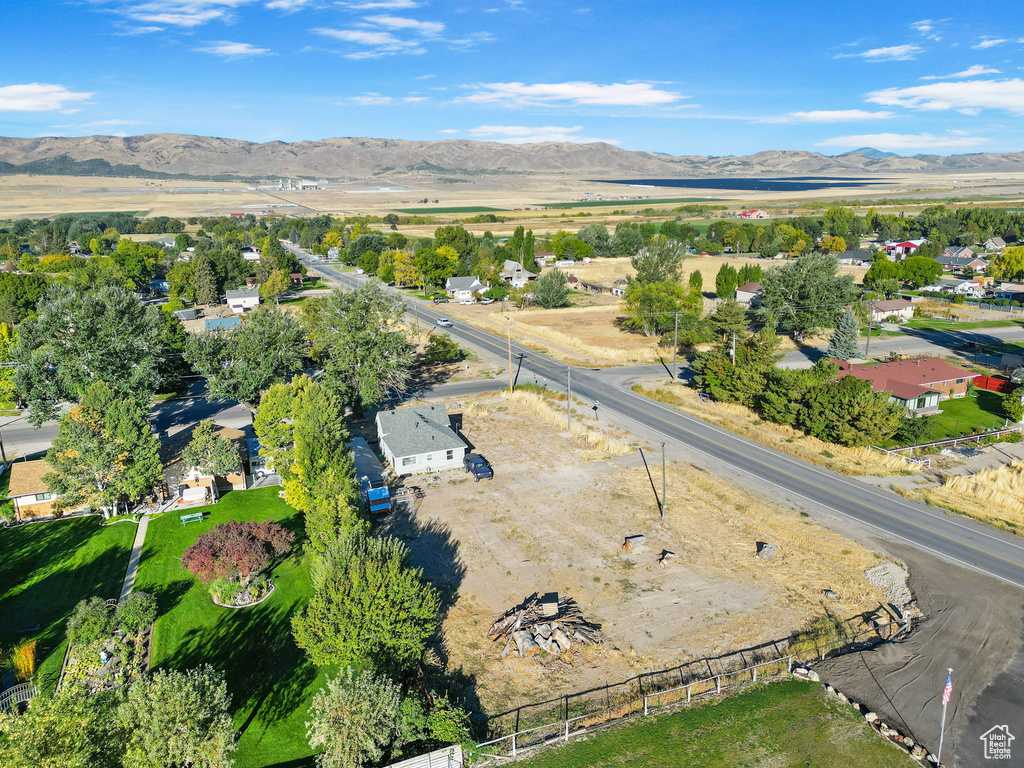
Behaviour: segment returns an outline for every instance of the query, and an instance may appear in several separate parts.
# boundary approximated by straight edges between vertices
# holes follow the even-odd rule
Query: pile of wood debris
[[[501,655],[504,659],[514,646],[520,657],[534,656],[542,651],[554,655],[569,652],[574,643],[595,645],[604,643],[600,630],[600,625],[589,622],[584,618],[581,610],[574,600],[550,592],[542,597],[535,593],[521,604],[505,613],[494,622],[487,634],[495,641],[506,639]]]

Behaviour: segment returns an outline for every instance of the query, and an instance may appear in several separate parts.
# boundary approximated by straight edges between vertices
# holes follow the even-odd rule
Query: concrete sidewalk
[[[148,527],[148,516],[143,516],[139,522],[136,534],[134,539],[125,577],[123,583],[119,598],[119,602],[123,602],[130,594],[134,585]]]

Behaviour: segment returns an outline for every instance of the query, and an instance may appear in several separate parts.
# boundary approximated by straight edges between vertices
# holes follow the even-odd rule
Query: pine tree
[[[205,257],[197,258],[194,281],[194,297],[197,304],[202,305],[210,305],[219,302],[219,293],[216,279],[209,258]]]
[[[695,270],[689,277],[689,284],[691,288],[695,289],[698,293],[702,292],[703,286],[703,276],[701,270]]]
[[[848,310],[840,316],[839,321],[830,338],[826,355],[843,360],[848,360],[861,356],[859,345],[859,327],[853,312]]]

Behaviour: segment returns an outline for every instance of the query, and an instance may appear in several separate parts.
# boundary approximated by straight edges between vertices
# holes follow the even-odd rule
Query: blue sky
[[[834,154],[867,145],[904,154],[1024,150],[1024,25],[1017,2],[864,2],[833,9],[820,2],[612,2],[605,0],[83,0],[66,2],[4,3],[5,51],[0,76],[0,134],[20,137],[177,132],[263,141],[293,141],[345,136],[430,140],[460,138],[502,141],[608,141],[624,148],[693,155],[745,154],[770,149],[801,149]]]

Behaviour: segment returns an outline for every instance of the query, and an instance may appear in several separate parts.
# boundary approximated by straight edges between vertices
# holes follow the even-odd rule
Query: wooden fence
[[[832,654],[879,644],[884,641],[873,628],[840,639],[799,649],[786,647],[792,638],[782,641],[784,650],[775,642],[750,650],[715,659],[703,659],[669,670],[645,674],[621,683],[537,704],[532,707],[548,707],[549,717],[554,704],[560,716],[535,725],[523,725],[520,721],[522,707],[491,719],[490,726],[494,732],[495,721],[514,714],[515,729],[477,745],[478,754],[489,763],[514,759],[529,751],[543,746],[567,742],[572,738],[632,717],[648,715],[654,711],[673,705],[685,705],[701,698],[719,694],[728,689],[792,670],[801,662],[822,660]],[[589,698],[583,708],[576,698],[599,693],[599,699]],[[727,661],[749,658],[749,663],[733,667]],[[696,673],[702,665],[705,672]],[[546,718],[529,717],[531,721]]]
[[[1013,390],[1017,385],[1008,379],[979,375],[972,380],[974,384],[977,388],[1001,393],[1007,393]]]

